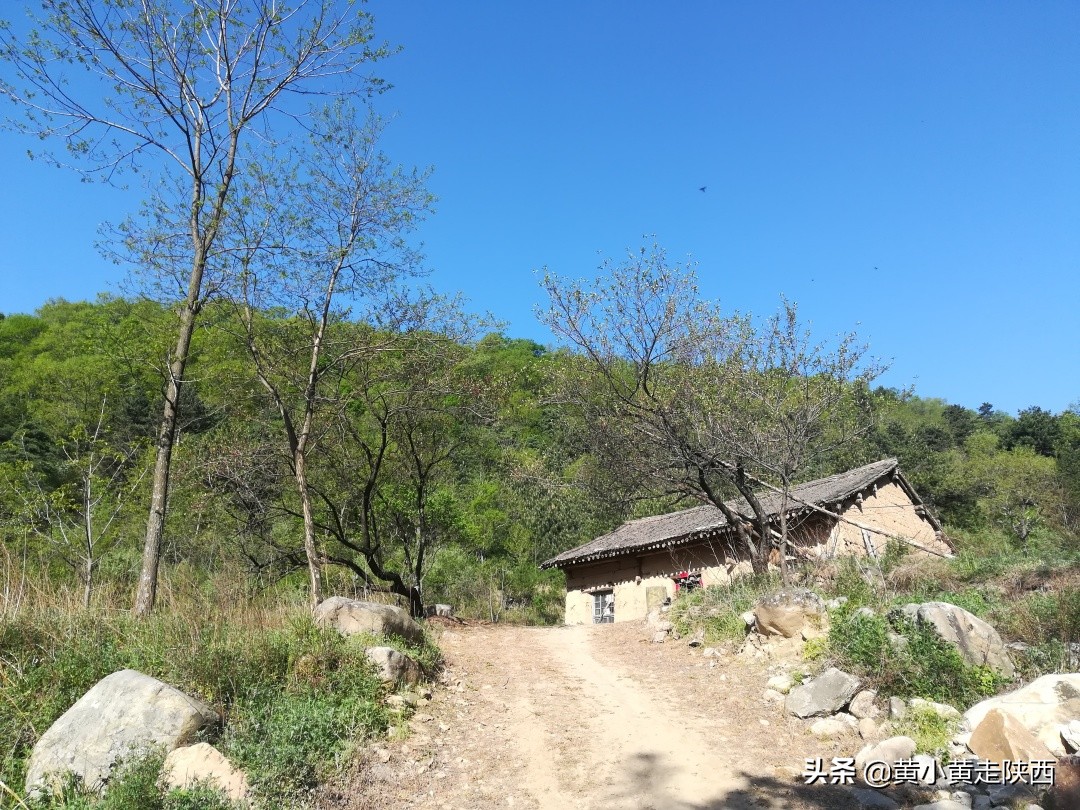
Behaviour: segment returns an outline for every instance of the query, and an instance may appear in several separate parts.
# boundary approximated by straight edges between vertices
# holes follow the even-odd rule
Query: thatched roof
[[[716,506],[704,505],[666,514],[628,521],[613,531],[541,563],[541,568],[560,568],[607,558],[677,546],[722,535],[729,529],[725,516]],[[891,476],[905,490],[917,506],[922,502],[898,470],[896,458],[890,458],[841,473],[795,486],[789,494],[789,512],[799,512],[811,507],[827,508],[839,504]],[[779,516],[782,495],[770,492],[761,496],[762,505],[771,516]],[[740,498],[725,503],[734,511],[749,518],[753,515],[748,503]]]

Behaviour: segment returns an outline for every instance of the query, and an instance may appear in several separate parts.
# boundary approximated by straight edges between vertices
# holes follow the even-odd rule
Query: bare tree
[[[95,572],[103,555],[116,544],[115,523],[143,476],[129,477],[141,447],[137,444],[122,448],[108,441],[106,435],[105,416],[106,408],[103,400],[96,423],[91,427],[80,426],[61,442],[63,484],[55,489],[47,489],[29,462],[21,463],[23,485],[17,491],[24,507],[24,518],[33,531],[48,542],[54,551],[78,576],[83,586],[83,606],[90,607]]]
[[[275,0],[65,0],[44,0],[37,30],[20,37],[6,24],[0,31],[0,54],[12,68],[14,81],[0,83],[0,90],[26,113],[15,125],[31,135],[61,139],[76,167],[89,176],[110,180],[123,168],[152,171],[154,195],[144,211],[144,225],[132,224],[125,229],[132,254],[145,260],[178,304],[178,336],[166,364],[167,377],[140,578],[134,613],[148,616],[154,605],[179,400],[196,320],[214,286],[207,280],[232,201],[235,178],[244,175],[272,125],[291,122],[306,111],[294,105],[311,93],[348,94],[378,89],[378,80],[358,75],[362,66],[387,54],[387,49],[372,45],[371,17],[354,5],[325,0],[298,0],[292,5]]]
[[[724,416],[715,426],[734,456],[753,468],[755,478],[780,501],[776,514],[781,575],[786,583],[789,545],[789,510],[803,506],[790,501],[791,488],[811,470],[821,470],[840,450],[867,434],[873,423],[869,385],[885,368],[867,355],[867,348],[854,333],[843,334],[834,342],[816,341],[807,325],[800,322],[796,305],[784,298],[780,311],[766,320],[759,328],[749,331],[739,353],[738,376],[731,379],[728,390],[714,393],[717,412]]]
[[[773,526],[776,512],[759,496],[763,483],[778,482],[789,488],[792,480],[829,447],[851,436],[831,424],[851,397],[863,353],[851,337],[843,338],[836,349],[810,342],[790,305],[762,328],[744,314],[723,315],[715,304],[700,299],[692,266],[672,266],[660,247],[630,255],[625,264],[604,263],[601,276],[591,283],[567,281],[546,273],[542,283],[549,296],[549,307],[540,314],[543,321],[580,351],[577,363],[570,363],[560,387],[566,402],[574,406],[585,442],[611,480],[620,481],[625,492],[690,498],[716,506],[724,515],[757,572],[767,571],[769,555],[779,538]],[[738,493],[747,504],[734,509],[731,498]]]
[[[231,294],[243,331],[242,338],[258,378],[279,416],[302,513],[305,551],[312,605],[322,599],[322,556],[318,546],[309,477],[309,457],[333,425],[336,411],[346,405],[346,398],[334,388],[348,368],[381,346],[359,347],[349,339],[349,331],[331,329],[349,316],[362,318],[373,329],[385,330],[384,344],[392,343],[399,330],[412,328],[425,317],[430,296],[407,296],[401,282],[420,273],[420,257],[402,238],[429,208],[433,198],[424,190],[425,173],[394,170],[376,146],[383,124],[373,117],[365,127],[356,126],[352,109],[339,105],[321,113],[312,131],[311,146],[288,164],[262,169],[244,184],[245,211],[239,215],[237,231],[224,240],[237,264]]]

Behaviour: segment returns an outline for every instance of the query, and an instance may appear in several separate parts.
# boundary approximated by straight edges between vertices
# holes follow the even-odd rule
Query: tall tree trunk
[[[158,434],[150,507],[143,552],[143,559],[133,614],[139,617],[148,617],[155,606],[160,553],[164,532],[172,453],[178,425],[179,398],[200,303],[201,282],[206,262],[205,251],[199,251],[196,256],[186,301],[180,317],[180,327],[175,352],[169,366],[169,376],[161,424]]]
[[[784,585],[789,585],[789,574],[787,556],[788,543],[787,506],[788,486],[785,481],[779,517],[780,529],[780,540],[779,544],[780,558],[780,568],[781,580]]]
[[[90,558],[85,560],[83,576],[84,581],[83,598],[83,609],[89,609],[91,601],[93,582],[93,577],[94,561]]]
[[[304,542],[305,554],[308,566],[310,590],[310,600],[312,609],[321,602],[323,597],[323,588],[320,558],[315,538],[315,525],[310,492],[307,484],[306,471],[306,453],[298,452],[294,455],[295,478],[301,501],[304,529]]]
[[[92,503],[92,486],[91,479],[93,466],[91,462],[91,473],[86,475],[83,480],[83,521],[84,543],[84,563],[83,580],[84,584],[83,601],[83,609],[89,609],[92,591],[92,580],[94,564],[94,545]]]

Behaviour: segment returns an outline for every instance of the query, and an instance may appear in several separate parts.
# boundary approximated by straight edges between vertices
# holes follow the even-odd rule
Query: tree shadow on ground
[[[705,795],[709,789],[702,783],[699,798],[695,796],[696,789],[692,781],[674,785],[659,756],[650,752],[633,755],[623,764],[622,777],[600,809],[605,810],[620,808],[638,808],[642,810],[858,810],[860,804],[849,791],[842,787],[827,785],[807,785],[792,779],[739,772],[732,777],[743,785],[719,795]],[[669,791],[670,786],[678,787],[679,798],[674,798]]]

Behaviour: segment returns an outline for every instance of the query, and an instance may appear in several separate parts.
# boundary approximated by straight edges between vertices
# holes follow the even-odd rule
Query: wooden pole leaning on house
[[[867,525],[828,510],[822,507],[797,497],[788,492],[787,497],[791,500],[822,514],[869,532],[897,540],[916,549],[943,559],[950,559],[947,555],[922,546],[908,539],[891,535],[881,529]],[[782,490],[769,483],[747,473],[747,476],[763,487],[777,494],[783,494]]]

